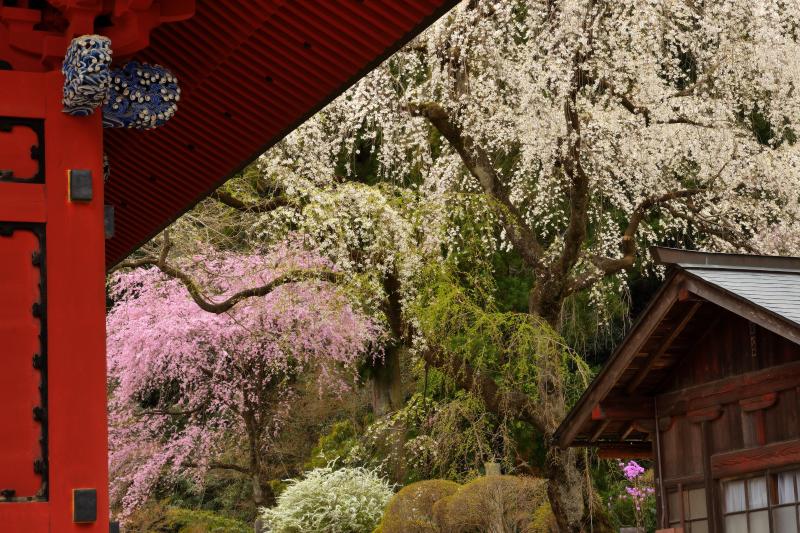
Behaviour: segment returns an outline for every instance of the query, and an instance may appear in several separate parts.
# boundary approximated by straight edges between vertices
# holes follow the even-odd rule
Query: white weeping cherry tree
[[[800,132],[800,3],[785,0],[467,0],[261,159],[264,172],[288,191],[312,201],[314,187],[338,187],[332,179],[347,152],[351,167],[367,149],[385,183],[409,185],[427,207],[425,239],[458,240],[457,230],[447,226],[447,216],[429,216],[455,195],[482,199],[487,224],[498,224],[498,237],[490,245],[515,249],[532,274],[529,311],[557,329],[562,325],[564,303],[578,293],[588,293],[598,307],[611,287],[624,286],[626,271],[637,264],[647,265],[646,245],[672,241],[707,249],[793,253],[799,248],[800,153],[795,139]],[[544,374],[540,403],[524,402],[477,372],[467,372],[470,378],[459,383],[482,395],[489,409],[503,410],[531,423],[548,442],[549,498],[561,531],[579,531],[585,528],[587,492],[574,452],[557,449],[549,441],[567,407],[560,375]]]

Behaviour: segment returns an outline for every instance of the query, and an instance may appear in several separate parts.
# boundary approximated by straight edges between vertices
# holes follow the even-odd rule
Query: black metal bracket
[[[0,132],[9,132],[16,126],[26,127],[34,132],[37,138],[37,144],[30,147],[30,158],[38,162],[38,170],[33,176],[25,177],[15,176],[12,170],[0,169],[0,182],[12,182],[34,184],[41,184],[45,182],[45,149],[44,120],[27,118],[0,116]]]

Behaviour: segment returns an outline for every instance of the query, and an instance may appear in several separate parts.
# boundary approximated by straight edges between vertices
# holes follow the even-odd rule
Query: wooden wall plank
[[[800,439],[783,442],[736,451],[711,455],[711,469],[714,478],[720,478],[731,477],[772,468],[777,468],[794,464],[800,464]]]

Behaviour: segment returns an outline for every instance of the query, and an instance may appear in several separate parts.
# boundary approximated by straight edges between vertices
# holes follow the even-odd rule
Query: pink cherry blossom
[[[357,311],[333,284],[316,281],[285,284],[265,296],[244,300],[223,315],[205,312],[196,305],[182,283],[152,268],[114,274],[109,283],[110,295],[115,303],[107,315],[109,384],[110,456],[113,501],[122,508],[122,517],[146,500],[157,482],[179,476],[188,477],[201,487],[205,475],[224,449],[242,450],[234,454],[245,468],[251,468],[249,448],[262,455],[290,414],[294,381],[302,372],[313,369],[320,389],[343,394],[356,377],[355,367],[379,340],[381,327]],[[180,267],[200,283],[209,298],[220,300],[241,289],[265,284],[290,269],[334,269],[328,261],[293,244],[283,244],[262,255],[243,255],[206,250]]]

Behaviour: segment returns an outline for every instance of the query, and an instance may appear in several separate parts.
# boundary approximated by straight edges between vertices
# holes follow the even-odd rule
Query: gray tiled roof
[[[679,264],[685,270],[722,289],[750,301],[756,305],[799,325],[800,325],[800,271],[779,269],[771,270],[757,270],[744,268],[718,267],[706,267],[694,264]]]

